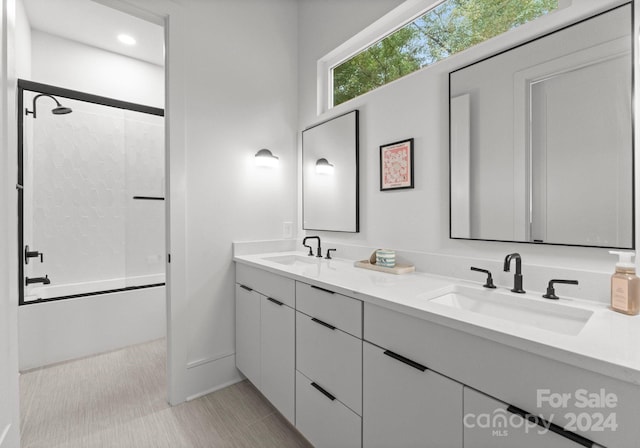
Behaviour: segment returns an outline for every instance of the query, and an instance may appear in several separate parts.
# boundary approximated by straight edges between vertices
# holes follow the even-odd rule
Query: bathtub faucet
[[[40,277],[32,278],[26,277],[25,280],[25,285],[27,286],[31,284],[40,283],[44,283],[42,284],[47,285],[51,283],[50,278],[49,280],[48,275],[45,275],[45,277]]]

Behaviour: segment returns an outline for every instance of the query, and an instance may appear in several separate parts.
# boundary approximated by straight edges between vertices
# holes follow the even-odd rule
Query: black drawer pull
[[[423,372],[427,370],[427,369],[428,368],[423,365],[411,360],[391,351],[385,349],[384,354],[408,365]]]
[[[269,297],[267,297],[267,300],[280,306],[284,305],[284,303],[273,298]]]
[[[316,318],[311,318],[312,321],[317,323],[328,328],[335,331],[336,327],[331,325]]]
[[[336,399],[335,397],[320,386],[314,382],[310,382],[311,386],[312,386],[319,391],[328,398],[332,401],[333,401]]]
[[[248,291],[253,291],[253,289],[247,286],[240,284],[239,286],[243,289],[247,290]]]
[[[582,446],[589,448],[599,447],[601,446],[586,438],[577,434],[567,430],[558,425],[545,420],[538,416],[530,414],[523,410],[514,406],[510,405],[506,408],[508,412],[518,415],[525,419],[542,427],[547,428],[551,431],[576,443]]]
[[[331,294],[335,294],[335,292],[324,288],[312,285],[309,286],[314,289],[315,289]]]

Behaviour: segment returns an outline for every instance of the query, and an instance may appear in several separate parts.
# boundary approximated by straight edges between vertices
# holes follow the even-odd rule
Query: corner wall
[[[242,378],[235,367],[234,290],[235,275],[232,259],[232,242],[239,240],[277,239],[282,237],[284,221],[295,222],[296,213],[297,41],[297,0],[192,1],[97,0],[103,4],[149,19],[165,20],[167,32],[167,85],[169,233],[168,250],[172,256],[168,266],[170,299],[168,304],[169,336],[169,401],[174,404],[225,386]],[[281,159],[276,170],[257,169],[254,164],[254,155],[260,148],[268,148]]]
[[[191,3],[185,10],[189,30],[183,30],[185,54],[189,56],[185,66],[186,144],[186,284],[186,314],[181,330],[186,332],[186,366],[187,371],[186,396],[197,395],[240,378],[235,366],[235,341],[234,268],[232,260],[232,241],[281,238],[284,221],[295,222],[296,131],[297,41],[297,6],[294,0],[248,0],[242,2],[220,1]],[[254,166],[254,155],[260,148],[267,148],[280,158],[279,167],[271,170]],[[184,300],[174,296],[171,300]]]

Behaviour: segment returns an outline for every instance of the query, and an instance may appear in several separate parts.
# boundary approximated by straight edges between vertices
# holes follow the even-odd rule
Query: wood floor
[[[250,383],[244,381],[193,401],[172,407],[166,403],[165,340],[160,340],[96,356],[31,371],[20,376],[22,448],[88,448],[92,447],[119,448],[178,448],[185,447],[264,448],[311,447],[308,443],[264,398]]]

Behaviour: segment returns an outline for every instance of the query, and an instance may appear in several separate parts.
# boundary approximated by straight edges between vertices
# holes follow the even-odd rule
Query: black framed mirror
[[[354,110],[305,129],[302,133],[302,206],[303,229],[346,232],[359,232],[359,169],[358,165],[359,139],[358,110]]]
[[[633,78],[632,6],[626,4],[449,73],[450,113],[450,238],[632,249],[634,245],[634,201],[632,84]]]

